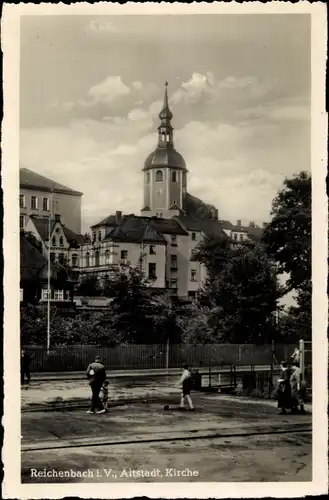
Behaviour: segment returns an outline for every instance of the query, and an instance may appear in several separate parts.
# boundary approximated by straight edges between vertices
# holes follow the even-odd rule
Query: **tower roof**
[[[168,81],[166,81],[165,84],[165,91],[163,107],[159,115],[160,120],[170,122],[170,121],[173,117],[173,115],[170,110],[169,108],[168,97],[167,86],[168,88]]]
[[[169,145],[165,147],[157,147],[153,152],[149,154],[145,161],[143,170],[148,170],[153,168],[164,167],[168,167],[177,168],[182,170],[186,170],[186,164],[184,158],[177,152],[173,146]]]
[[[173,116],[169,108],[167,87],[169,82],[165,81],[165,91],[163,107],[159,115],[161,123],[158,129],[159,131],[159,138],[157,147],[153,152],[149,154],[145,161],[143,170],[147,170],[155,168],[161,168],[165,167],[181,169],[182,170],[186,170],[186,164],[181,154],[176,151],[173,145],[173,128],[170,123]]]

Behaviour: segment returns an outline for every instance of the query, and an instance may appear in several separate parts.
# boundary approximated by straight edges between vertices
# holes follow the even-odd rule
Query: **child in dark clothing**
[[[107,413],[108,410],[108,395],[109,389],[108,391],[109,381],[106,379],[103,384],[102,388],[101,389],[102,399],[102,403]]]

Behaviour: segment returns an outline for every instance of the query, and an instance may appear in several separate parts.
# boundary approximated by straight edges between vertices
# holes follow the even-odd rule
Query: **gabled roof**
[[[20,187],[28,189],[39,189],[44,191],[51,192],[81,196],[83,195],[83,193],[72,189],[57,182],[43,176],[29,169],[25,168],[20,168]]]
[[[264,229],[258,226],[243,226],[243,230],[247,233],[250,238],[255,240],[259,240],[261,239],[263,235]]]
[[[47,241],[48,240],[49,232],[49,218],[45,218],[37,216],[32,215],[30,217],[40,236],[43,241]],[[51,222],[51,230],[50,228],[51,234],[54,228],[55,222],[53,219]]]
[[[171,205],[169,209],[170,210],[179,210],[181,213],[181,208],[175,203]]]
[[[120,224],[115,228],[106,236],[105,240],[109,240],[135,243],[150,242],[148,243],[166,244],[166,241],[161,233],[157,231],[155,227],[151,225],[149,219],[135,216],[127,216],[122,219]]]
[[[70,245],[81,245],[84,243],[84,239],[83,235],[76,233],[64,225],[62,223],[62,228],[64,233],[67,240]]]
[[[52,234],[55,224],[60,224],[67,240],[70,245],[79,245],[84,243],[84,237],[80,234],[76,233],[68,228],[59,221],[51,220],[51,234]],[[48,241],[49,229],[49,218],[45,218],[33,215],[30,218],[34,224],[40,236],[43,241]]]
[[[42,268],[47,264],[47,260],[36,247],[35,247],[22,235],[20,235],[20,277],[22,281],[27,281],[34,280],[38,279],[39,274]]]
[[[164,234],[173,235],[171,234],[180,235],[186,235],[188,234],[186,230],[182,227],[176,219],[177,218],[167,219],[159,218],[155,217],[152,217],[148,218],[144,218],[148,220],[149,220],[151,225],[159,232],[163,234]]]
[[[187,233],[175,219],[166,219],[154,217],[127,215],[122,216],[119,221],[115,215],[110,215],[92,227],[92,229],[103,226],[109,226],[114,228],[106,237],[105,239],[111,239],[115,236],[116,238],[120,234],[119,229],[123,227],[128,227],[125,221],[129,220],[134,222],[135,225],[140,225],[140,227],[145,227],[146,224],[149,228],[153,228],[157,233],[162,234],[167,234],[186,235]],[[118,229],[118,231],[114,230]]]
[[[109,215],[109,216],[92,226],[91,227],[92,229],[97,228],[102,226],[106,226],[115,227],[117,226],[119,222],[117,219],[116,215]]]
[[[224,231],[222,226],[221,221],[214,219],[198,219],[182,215],[175,218],[180,222],[184,228],[190,231],[202,232],[209,236],[220,236],[227,237]]]

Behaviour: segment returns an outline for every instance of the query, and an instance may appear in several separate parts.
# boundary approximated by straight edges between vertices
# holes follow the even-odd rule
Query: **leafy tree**
[[[179,313],[177,305],[173,297],[167,294],[159,294],[152,297],[151,308],[152,306],[152,319],[155,336],[155,343],[165,343],[169,339],[170,343],[178,343],[181,341],[182,329],[179,320]]]
[[[76,295],[88,296],[92,297],[93,295],[94,297],[102,295],[102,289],[99,283],[97,276],[94,275],[83,277],[76,291]]]
[[[224,236],[208,236],[206,235],[196,248],[194,259],[204,264],[208,272],[209,279],[211,279],[219,274],[228,263],[234,254],[230,239]]]
[[[178,318],[178,323],[182,332],[182,342],[189,344],[200,344],[213,343],[218,340],[215,335],[213,321],[213,310],[207,307],[200,306],[194,303],[189,306],[186,310],[186,313]]]
[[[110,328],[114,330],[116,334],[122,336],[122,340],[127,342],[144,343],[153,343],[154,339],[153,308],[152,308],[151,297],[148,288],[148,280],[146,280],[140,267],[133,267],[127,266],[126,270],[116,273],[114,277],[109,277],[107,295],[113,299],[109,306],[107,320],[104,316],[103,321],[108,321]]]
[[[213,334],[217,341],[237,343],[267,342],[273,339],[276,335],[274,320],[274,313],[277,309],[277,300],[280,294],[280,289],[273,266],[266,254],[262,245],[256,245],[252,247],[239,247],[231,250],[229,259],[220,260],[221,264],[221,271],[212,275],[205,284],[202,294],[212,308],[212,312],[209,322],[213,329]]]
[[[287,285],[286,293],[294,289],[298,292],[309,287],[311,276],[311,175],[304,171],[290,179],[285,179],[283,188],[278,194],[274,200],[272,206],[272,220],[267,226],[263,236],[263,240],[267,247],[267,251],[270,257],[277,263],[279,272],[284,273],[288,273],[289,277]]]

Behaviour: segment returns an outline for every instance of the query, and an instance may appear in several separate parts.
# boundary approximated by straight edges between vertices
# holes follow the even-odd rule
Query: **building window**
[[[90,267],[90,254],[88,253],[86,253],[86,267]]]
[[[98,233],[98,238],[100,242],[102,238],[102,233],[100,230]]]
[[[78,256],[77,254],[73,254],[72,257],[72,265],[73,267],[77,267],[78,265]]]
[[[20,194],[19,197],[20,204],[20,208],[25,208],[25,195]]]
[[[62,290],[55,290],[54,295],[54,300],[63,300],[64,298],[64,291]]]
[[[174,171],[172,173],[172,182],[175,183],[177,182],[177,173],[178,172]]]
[[[196,291],[188,291],[188,297],[195,298],[196,298]]]
[[[105,263],[107,266],[110,262],[110,254],[109,250],[106,250],[105,253]]]
[[[149,253],[150,255],[154,255],[156,254],[155,250],[155,246],[154,245],[150,245],[149,249]]]
[[[170,288],[177,289],[177,279],[171,279],[170,282]]]
[[[56,246],[56,238],[54,237],[52,237],[52,246]]]
[[[43,198],[43,211],[49,211],[49,198]]]
[[[171,261],[170,266],[171,270],[177,270],[177,255],[171,255]]]
[[[175,234],[171,235],[171,246],[177,246],[177,238]]]
[[[97,235],[95,231],[93,234],[93,242],[96,242]]]
[[[59,246],[63,246],[64,244],[62,235],[59,239]]]
[[[195,241],[196,239],[196,233],[194,232],[193,231],[191,235],[192,241]]]
[[[151,173],[147,172],[146,177],[146,184],[149,184],[150,182],[150,174]]]
[[[156,279],[156,264],[154,263],[149,263],[149,270],[148,275],[149,279]]]
[[[99,266],[100,264],[100,255],[98,250],[96,250],[95,253],[95,266]]]
[[[35,196],[31,196],[31,209],[36,210],[37,210],[38,206],[37,208],[37,197]]]
[[[42,289],[41,294],[41,299],[43,300],[47,300],[51,299],[51,290],[46,289]]]
[[[234,233],[233,236],[234,240],[237,241],[238,237],[237,233]]]
[[[128,251],[126,250],[121,250],[121,259],[122,263],[126,264],[127,263],[128,255]]]
[[[51,262],[55,262],[55,253],[53,252],[50,253],[50,258]]]
[[[24,215],[20,215],[20,230],[24,230],[25,224],[25,219]]]
[[[63,253],[59,253],[58,258],[58,262],[63,265],[65,261],[65,255]]]
[[[157,170],[155,176],[155,182],[163,182],[163,174],[162,170]]]
[[[196,270],[191,270],[191,281],[194,281],[192,282],[196,281]]]

